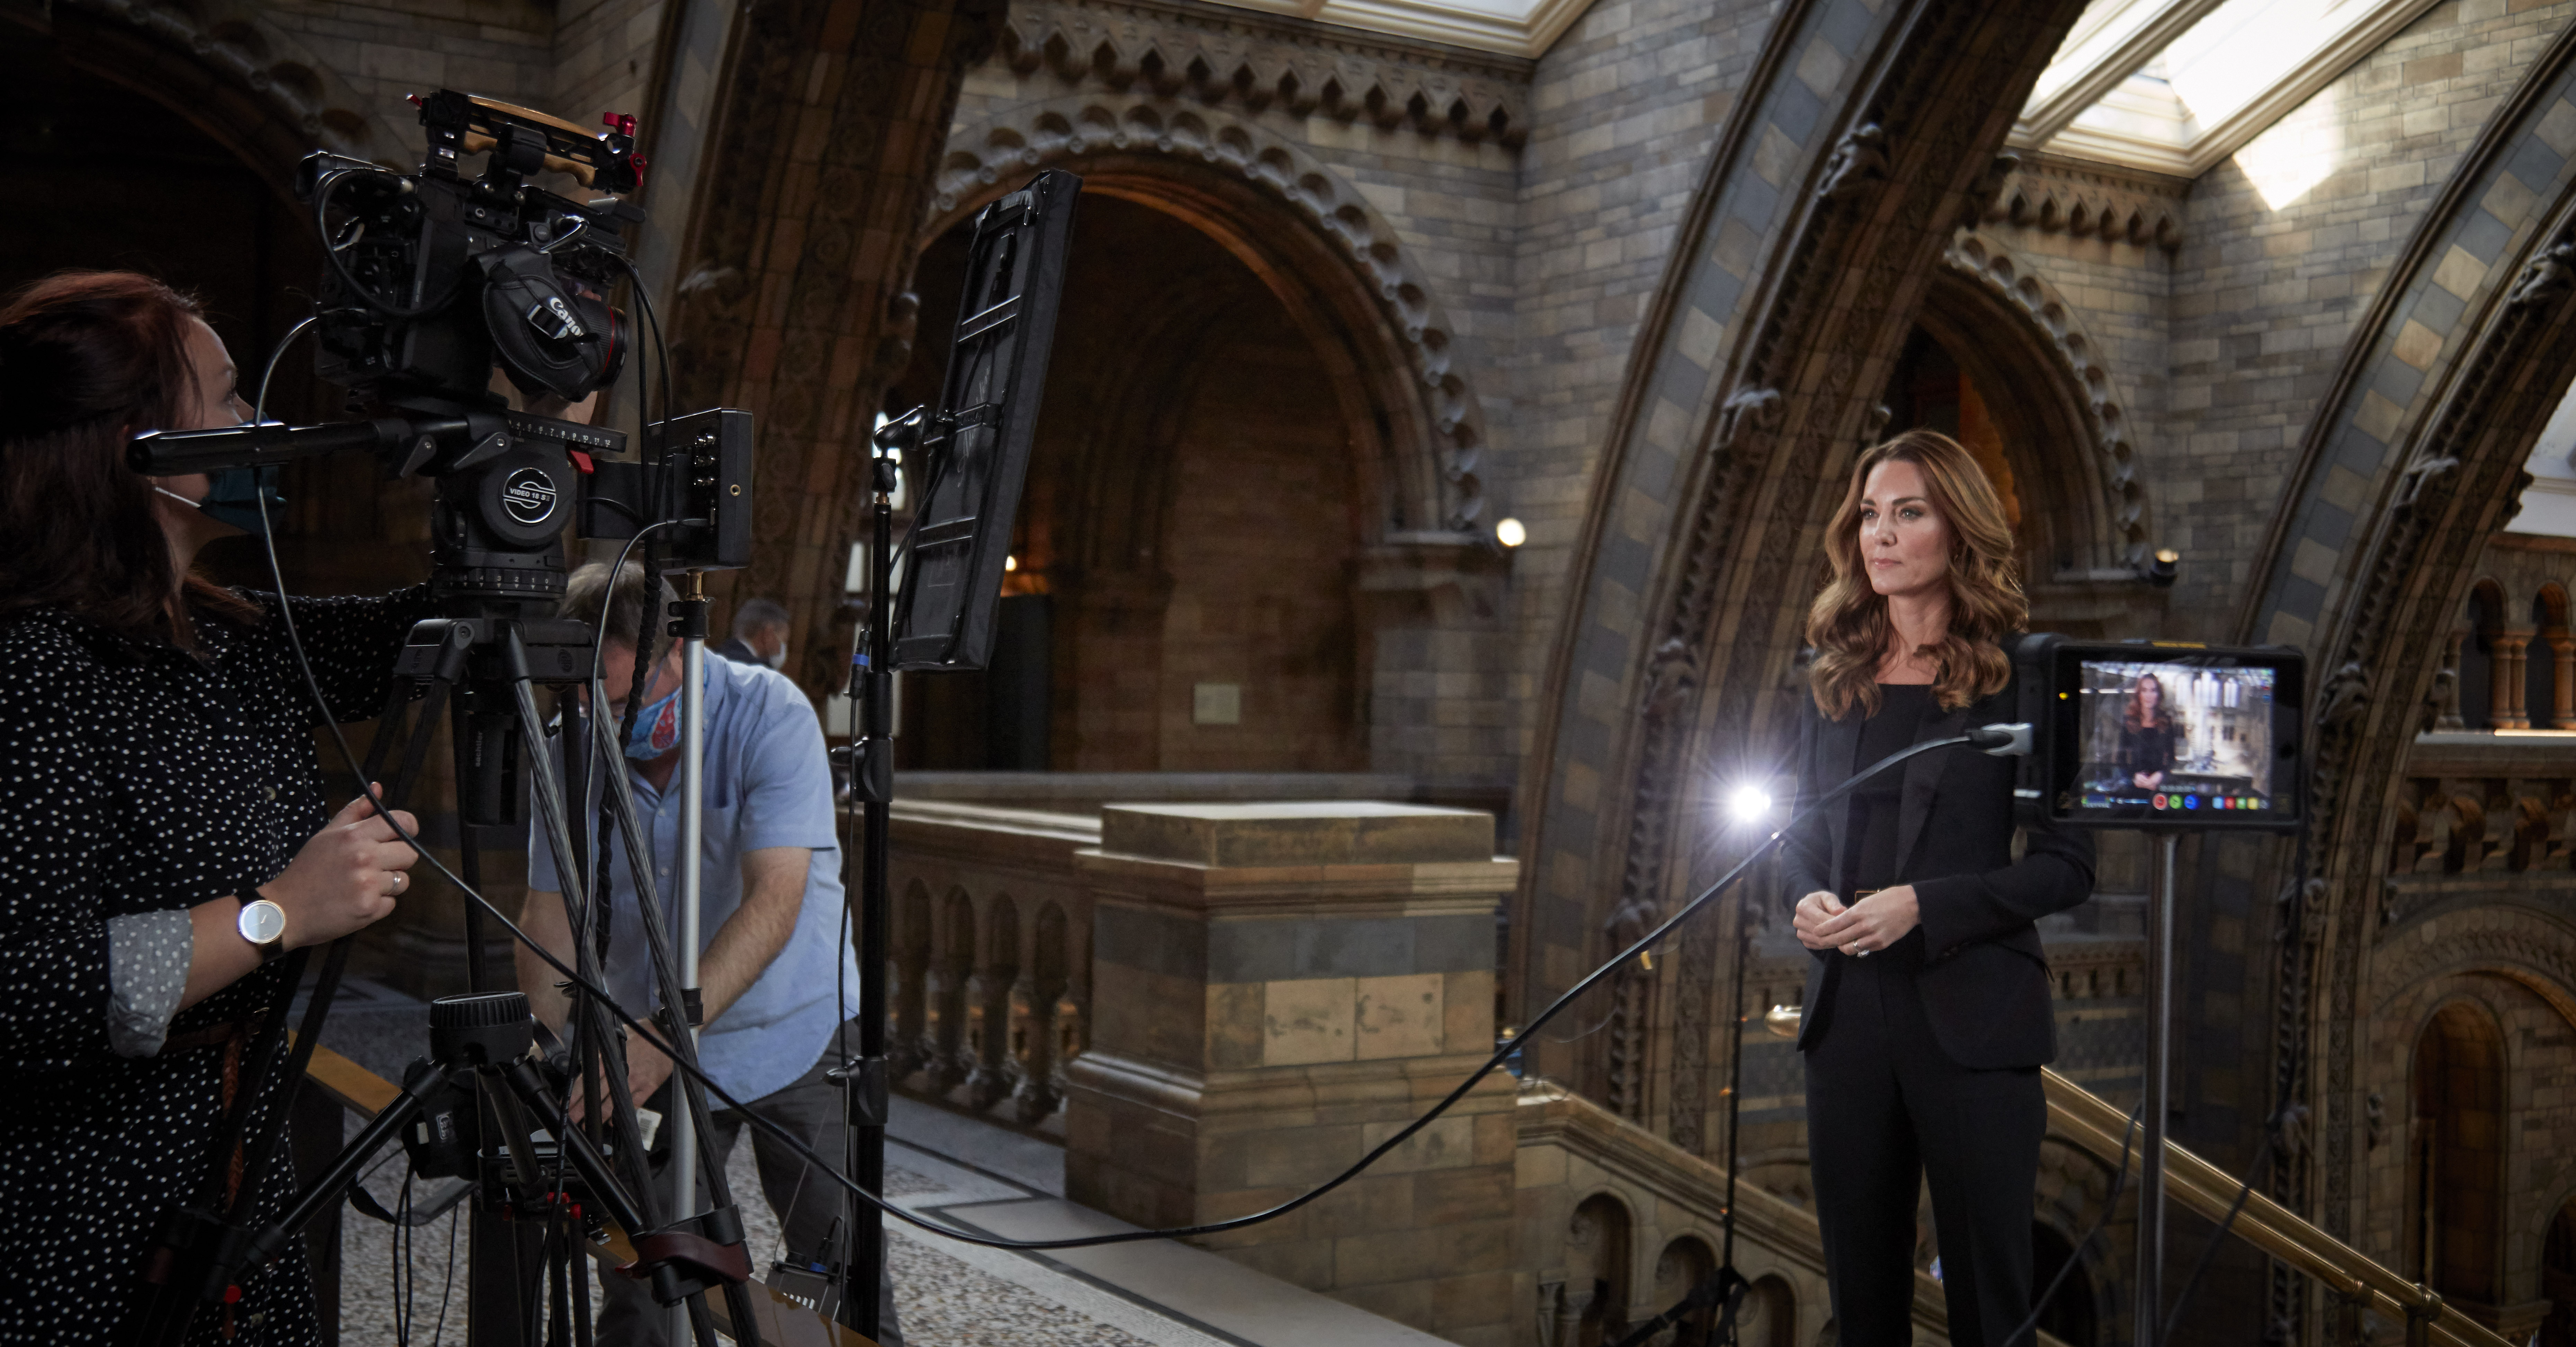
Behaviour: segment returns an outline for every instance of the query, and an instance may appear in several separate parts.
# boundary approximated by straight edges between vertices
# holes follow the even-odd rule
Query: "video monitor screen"
[[[2044,771],[2049,818],[2094,826],[2280,829],[2295,825],[2300,815],[2300,766],[2295,750],[2302,705],[2301,661],[2297,651],[2186,649],[2053,642],[2048,657],[2024,665],[2025,688],[2046,705],[2034,769]]]
[[[2270,668],[2209,669],[2168,662],[2080,662],[2080,765],[2075,788],[2084,809],[2184,813],[2274,810],[2272,726],[2277,676]]]

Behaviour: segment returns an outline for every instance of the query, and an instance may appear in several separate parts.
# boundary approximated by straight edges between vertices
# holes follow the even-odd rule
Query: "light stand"
[[[889,443],[876,443],[870,461],[872,503],[868,605],[848,689],[860,719],[850,767],[855,811],[864,829],[859,846],[858,929],[861,975],[858,1016],[860,1038],[858,1058],[841,1072],[850,1176],[868,1192],[883,1192],[888,1094],[885,970],[889,965],[889,838],[892,766],[892,713],[891,623],[893,492],[897,483],[897,463]],[[848,1259],[842,1266],[841,1322],[873,1341],[881,1337],[883,1310],[879,1272],[886,1244],[881,1210],[853,1198]]]
[[[2166,1325],[2162,1306],[2163,1258],[2166,1224],[2164,1151],[2171,1051],[2174,912],[2179,833],[2167,831],[2156,837],[2156,874],[2147,898],[2145,974],[2147,1044],[2140,1110],[2143,1129],[2143,1149],[2137,1229],[2136,1291],[2133,1342],[2138,1347],[2162,1347]]]
[[[681,696],[681,759],[677,772],[681,785],[677,959],[682,1002],[670,1031],[696,1042],[701,1018],[702,881],[705,645],[707,616],[702,570],[686,570],[682,596],[673,605],[673,634],[680,638],[683,657]],[[690,1107],[674,1106],[662,1125],[673,1129],[670,1152],[671,1210],[682,1215],[698,1210],[698,1135]],[[674,1307],[670,1339],[680,1341],[687,1325],[685,1307]],[[674,1080],[673,1101],[676,1106],[687,1084]]]

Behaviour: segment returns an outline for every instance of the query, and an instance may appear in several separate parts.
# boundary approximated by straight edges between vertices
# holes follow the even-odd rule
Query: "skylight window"
[[[2044,73],[2011,138],[2014,145],[2194,179],[2264,137],[2265,143],[2239,161],[2276,210],[2332,171],[2342,147],[2340,136],[2319,127],[2275,139],[2264,134],[2435,4],[2437,0],[2095,0]]]

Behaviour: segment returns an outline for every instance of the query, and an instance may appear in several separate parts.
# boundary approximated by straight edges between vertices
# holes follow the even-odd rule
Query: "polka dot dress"
[[[254,631],[201,615],[197,655],[125,641],[60,611],[36,610],[0,618],[0,1063],[0,1262],[10,1285],[0,1297],[0,1344],[108,1344],[137,1288],[140,1260],[164,1210],[204,1196],[221,1116],[227,1032],[286,1000],[283,962],[270,964],[175,1016],[155,1055],[121,1056],[135,1041],[112,993],[111,919],[190,908],[269,881],[328,817],[312,730],[318,721],[281,628],[271,620]],[[425,588],[378,599],[293,599],[295,617],[334,717],[351,722],[380,713],[393,659],[414,620],[431,615]],[[240,1304],[197,1314],[188,1342],[290,1347],[319,1341],[308,1269],[298,1240],[285,1257],[246,1278]],[[263,1188],[263,1212],[282,1211],[292,1176]],[[280,1082],[271,1078],[258,1104],[276,1106]]]

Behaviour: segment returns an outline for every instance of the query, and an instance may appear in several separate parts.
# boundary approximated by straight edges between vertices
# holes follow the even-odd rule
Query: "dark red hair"
[[[126,638],[193,644],[172,579],[172,553],[154,511],[152,486],[124,463],[128,439],[141,430],[179,426],[194,401],[187,324],[201,315],[197,301],[152,278],[129,272],[65,272],[31,283],[0,304],[0,541],[0,617],[40,606],[65,609]],[[230,617],[250,615],[238,599],[192,576],[184,585],[188,597]]]

